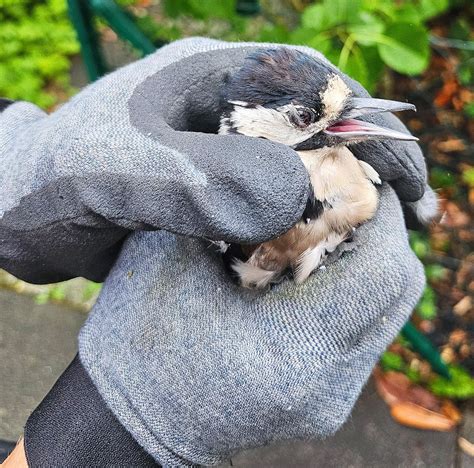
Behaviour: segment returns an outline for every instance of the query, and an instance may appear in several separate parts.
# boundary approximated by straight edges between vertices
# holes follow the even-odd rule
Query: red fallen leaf
[[[431,410],[438,410],[440,407],[440,400],[431,393],[422,387],[414,384],[402,373],[391,371],[383,374],[378,368],[374,373],[375,383],[377,392],[386,403],[391,406],[404,402],[410,402]]]
[[[412,385],[409,391],[410,401],[423,407],[430,410],[436,411],[440,408],[440,404],[439,399],[427,390],[420,386],[416,385]]]
[[[394,383],[395,378],[392,377],[392,383],[379,368],[374,371],[374,377],[376,389],[380,397],[384,400],[387,405],[391,406],[405,400],[406,389],[408,388],[409,384],[408,378],[400,373],[391,372],[390,374],[398,374],[403,377],[398,377],[399,381],[400,382]]]
[[[446,80],[443,86],[436,96],[434,101],[435,105],[439,107],[443,107],[450,102],[452,98],[456,93],[458,91],[459,85],[455,77],[450,76]]]
[[[457,206],[454,202],[449,201],[445,203],[445,209],[447,214],[445,220],[445,225],[449,227],[461,227],[469,224],[471,218]]]
[[[441,141],[437,144],[437,148],[441,151],[446,152],[458,152],[466,150],[466,146],[462,139],[455,138],[451,138],[445,141]]]
[[[391,407],[391,416],[398,422],[403,425],[419,429],[441,431],[450,431],[455,428],[456,424],[453,420],[442,414],[434,411],[432,411],[410,402],[402,402]]]
[[[457,424],[461,423],[462,418],[462,414],[458,408],[449,400],[445,400],[442,402],[441,409],[441,413],[452,420]]]

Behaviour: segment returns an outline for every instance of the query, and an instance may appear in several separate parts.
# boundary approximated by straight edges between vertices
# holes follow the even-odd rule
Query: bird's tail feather
[[[232,265],[232,269],[236,272],[240,279],[242,287],[250,288],[254,287],[259,289],[266,287],[271,282],[276,279],[278,272],[274,271],[266,270],[250,263],[236,259]]]
[[[316,246],[310,249],[308,249],[299,257],[294,275],[296,283],[300,284],[306,280],[315,269],[319,267],[319,266],[329,253],[333,252],[337,247],[340,244],[346,239],[347,234],[340,234],[332,232],[324,241],[322,241]]]

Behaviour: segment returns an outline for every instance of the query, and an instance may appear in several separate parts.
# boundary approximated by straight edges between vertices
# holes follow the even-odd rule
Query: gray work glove
[[[313,275],[302,287],[285,281],[268,292],[244,290],[232,283],[224,272],[219,256],[205,241],[178,236],[165,231],[130,234],[80,337],[80,357],[97,388],[118,419],[153,457],[165,466],[199,463],[217,463],[242,448],[293,437],[320,437],[332,433],[345,420],[376,359],[407,318],[421,293],[424,281],[422,267],[409,248],[399,200],[413,202],[425,192],[425,165],[417,145],[409,142],[384,142],[361,146],[355,151],[396,187],[397,194],[387,185],[382,186],[378,216],[355,232],[356,248]],[[202,39],[190,39],[171,44],[151,56],[122,69],[91,85],[50,117],[24,103],[10,105],[0,116],[0,146],[7,170],[0,183],[0,209],[5,213],[0,223],[1,263],[26,277],[47,279],[83,274],[99,278],[107,272],[128,230],[161,228],[182,234],[234,241],[257,241],[277,235],[296,222],[305,206],[308,181],[302,165],[289,148],[240,136],[219,136],[179,130],[216,131],[219,90],[225,73],[237,69],[255,45],[232,44]],[[401,124],[391,117],[373,116],[374,122],[388,126],[399,129]],[[366,94],[358,85],[349,81],[360,96]],[[317,52],[301,49],[325,60]]]
[[[86,88],[50,116],[28,102],[10,104],[0,115],[0,267],[30,282],[53,282],[80,275],[101,281],[110,269],[127,234],[134,229],[163,229],[185,235],[237,242],[257,242],[269,239],[287,230],[300,218],[305,206],[309,181],[304,167],[291,149],[271,142],[239,136],[220,136],[201,132],[217,132],[220,92],[225,74],[241,66],[244,58],[256,45],[227,43],[204,39],[178,41],[146,58],[114,72]],[[366,142],[355,149],[356,155],[370,163],[384,179],[391,182],[402,201],[415,202],[425,191],[426,170],[422,155],[415,142]],[[372,121],[400,130],[405,128],[394,116],[371,116]],[[358,96],[368,95],[361,86],[345,77]],[[312,49],[301,48],[321,59],[326,59]]]
[[[116,263],[108,276],[100,296],[79,338],[81,360],[108,406],[139,443],[162,465],[171,467],[222,462],[237,451],[285,439],[322,437],[333,434],[347,418],[379,355],[393,339],[412,311],[424,285],[423,268],[409,247],[400,204],[393,190],[385,183],[380,192],[380,208],[375,218],[355,231],[357,247],[316,272],[300,287],[290,280],[274,286],[270,292],[246,290],[232,283],[225,272],[219,254],[205,242],[161,232],[136,233],[129,236]]]
[[[231,282],[225,272],[219,254],[204,241],[166,233],[136,233],[129,236],[80,337],[80,358],[98,389],[118,419],[159,463],[165,466],[220,463],[238,450],[284,439],[322,437],[334,432],[346,419],[375,362],[413,310],[424,284],[423,268],[410,249],[399,200],[414,201],[425,191],[425,164],[416,144],[409,142],[375,142],[355,150],[398,190],[397,196],[387,183],[380,190],[380,208],[375,218],[355,231],[355,248],[317,272],[302,286],[286,281],[274,286],[270,292],[244,290]],[[224,72],[235,70],[253,47],[199,39],[190,39],[170,45],[147,60],[164,66],[137,86],[128,101],[130,123],[149,137],[162,138],[162,129],[153,117],[165,108],[167,121],[177,128],[195,127],[197,120],[204,129],[216,127],[217,94]],[[397,130],[404,127],[393,117],[374,116],[372,121],[387,126],[387,118]],[[187,124],[192,101],[208,94]],[[350,80],[358,95],[366,95],[362,88]]]

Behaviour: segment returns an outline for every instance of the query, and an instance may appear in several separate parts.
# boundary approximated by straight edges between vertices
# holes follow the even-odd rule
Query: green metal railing
[[[125,11],[113,0],[67,0],[70,17],[77,34],[81,47],[81,52],[90,81],[94,81],[105,73],[107,69],[100,50],[97,32],[94,27],[94,18],[98,17],[105,21],[118,36],[128,42],[144,56],[155,51],[157,47],[137,26],[129,14]],[[237,0],[236,5],[236,11],[243,15],[254,15],[260,11],[259,0]]]
[[[90,80],[94,81],[105,73],[107,69],[100,49],[97,32],[94,26],[94,18],[98,17],[104,20],[114,31],[119,37],[127,41],[144,56],[155,51],[156,47],[140,30],[128,14],[112,0],[68,0],[69,13],[79,41],[81,46],[81,52],[87,71]]]

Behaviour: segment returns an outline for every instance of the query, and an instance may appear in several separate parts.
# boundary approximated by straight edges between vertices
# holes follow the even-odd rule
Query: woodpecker
[[[243,287],[262,288],[277,280],[290,268],[297,283],[303,283],[309,276],[339,244],[351,236],[354,229],[374,216],[378,205],[378,192],[375,185],[382,183],[378,174],[368,163],[356,159],[349,147],[366,140],[394,139],[401,140],[418,140],[413,136],[355,119],[368,114],[408,110],[416,110],[412,104],[380,99],[354,97],[352,92],[337,73],[328,65],[298,50],[283,47],[256,51],[248,56],[239,70],[227,78],[223,93],[223,103],[219,134],[238,134],[271,140],[295,149],[309,174],[311,186],[307,204],[301,220],[286,233],[270,241],[255,245],[235,246],[224,245],[223,250],[227,258],[231,257],[231,267]]]

